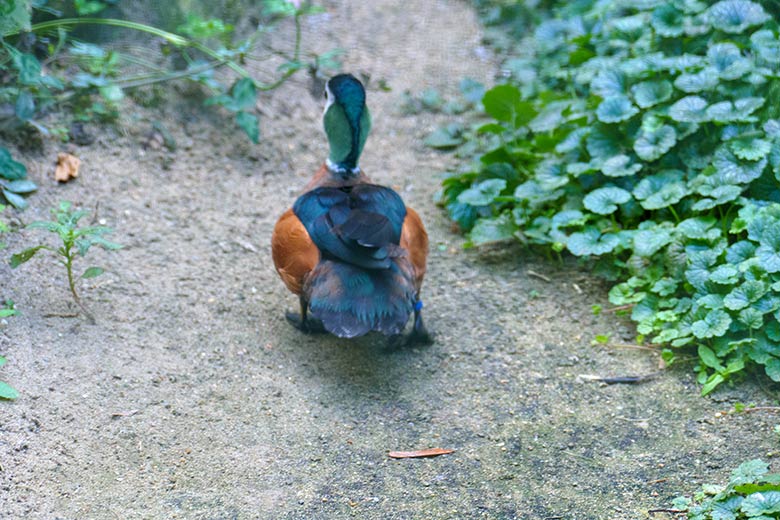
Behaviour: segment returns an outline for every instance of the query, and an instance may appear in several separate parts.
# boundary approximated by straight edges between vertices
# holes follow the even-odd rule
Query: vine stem
[[[67,243],[63,251],[63,255],[65,258],[64,263],[66,267],[69,289],[75,302],[81,310],[90,323],[91,324],[95,324],[96,322],[94,317],[82,302],[76,290],[72,266],[73,256],[71,252],[72,247],[72,243]]]
[[[91,24],[112,26],[145,32],[161,38],[178,47],[190,47],[202,52],[211,58],[214,66],[225,65],[244,78],[250,79],[257,90],[264,91],[272,90],[280,85],[296,72],[299,68],[295,67],[288,70],[276,81],[270,84],[262,83],[253,78],[249,72],[234,61],[226,58],[218,52],[199,42],[152,26],[125,20],[106,18],[69,18],[65,19],[56,19],[35,24],[30,27],[31,32],[44,31],[50,29],[56,29],[78,25],[87,25]],[[300,56],[301,38],[301,31],[300,12],[294,15],[296,31],[294,57],[292,61],[298,62]],[[17,30],[3,34],[3,38],[17,34],[21,31]],[[131,87],[152,83],[155,81],[149,81],[138,84],[130,84]],[[179,76],[162,76],[159,81],[170,79]]]

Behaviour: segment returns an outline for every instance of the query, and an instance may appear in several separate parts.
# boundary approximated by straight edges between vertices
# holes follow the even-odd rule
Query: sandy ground
[[[688,367],[670,370],[642,384],[605,386],[578,377],[648,374],[659,370],[654,353],[590,345],[595,334],[609,334],[615,342],[632,342],[631,325],[609,314],[593,317],[590,305],[606,303],[606,286],[573,265],[554,265],[513,246],[500,251],[467,251],[431,198],[452,158],[426,149],[421,140],[447,117],[428,114],[404,116],[398,107],[403,91],[434,87],[449,95],[466,75],[491,85],[496,66],[480,43],[480,28],[467,3],[441,0],[325,2],[326,13],[306,19],[304,47],[321,52],[337,47],[345,48],[344,69],[386,81],[392,91],[369,90],[374,125],[361,165],[375,180],[395,187],[421,214],[431,234],[430,267],[424,290],[427,323],[438,334],[434,346],[388,353],[379,336],[350,341],[302,335],[283,320],[283,311],[297,304],[274,273],[268,246],[273,225],[327,153],[320,125],[321,100],[312,99],[304,75],[261,99],[262,143],[252,146],[225,116],[186,100],[171,101],[151,110],[129,104],[118,129],[100,127],[96,144],[71,148],[84,162],[79,180],[58,187],[51,178],[54,156],[69,145],[46,142],[41,150],[17,151],[41,188],[19,219],[24,223],[48,217],[48,208],[62,198],[97,211],[125,248],[117,253],[90,253],[109,273],[79,286],[98,323],[61,315],[73,312],[61,270],[52,258],[39,258],[16,270],[0,264],[1,297],[14,299],[22,315],[5,320],[0,331],[0,350],[9,360],[0,375],[22,393],[16,402],[0,403],[0,517],[12,519],[282,519],[368,518],[373,519],[644,519],[648,508],[669,507],[670,499],[705,482],[720,482],[742,460],[776,453],[775,418],[766,414],[718,415],[738,403],[774,404],[777,390],[759,378],[701,399]],[[143,146],[154,120],[163,121],[179,144],[175,153]],[[432,459],[391,460],[387,451],[451,447],[456,453]],[[8,237],[10,254],[41,239],[41,232],[28,230]]]

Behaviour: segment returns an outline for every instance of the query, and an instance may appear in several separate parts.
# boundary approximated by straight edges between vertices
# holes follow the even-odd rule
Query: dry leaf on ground
[[[80,159],[68,153],[60,152],[57,158],[57,165],[55,171],[55,179],[59,182],[67,182],[72,178],[78,177],[78,171],[81,163]]]
[[[433,448],[429,449],[412,451],[392,451],[388,453],[388,456],[392,458],[416,458],[431,457],[453,453],[454,449]]]

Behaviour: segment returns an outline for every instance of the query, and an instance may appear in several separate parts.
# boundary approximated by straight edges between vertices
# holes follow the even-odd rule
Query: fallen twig
[[[136,414],[140,411],[136,409],[125,412],[113,412],[111,415],[112,418],[128,417]]]
[[[653,510],[648,510],[648,514],[662,513],[666,513],[675,514],[685,513],[687,511],[676,509],[651,509]]]
[[[538,278],[548,283],[552,281],[550,278],[544,275],[528,269],[527,274],[530,276]]]
[[[389,457],[398,459],[401,458],[416,458],[433,457],[441,455],[453,453],[456,450],[452,449],[433,448],[429,449],[412,451],[391,451],[387,453]]]
[[[653,378],[660,374],[659,372],[649,374],[634,376],[626,376],[606,377],[584,374],[578,376],[584,380],[602,382],[606,384],[634,384],[643,382]]]

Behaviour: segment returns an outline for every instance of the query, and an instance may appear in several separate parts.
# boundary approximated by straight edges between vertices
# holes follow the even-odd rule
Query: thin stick
[[[548,283],[552,281],[550,278],[544,275],[528,269],[527,274],[530,276],[538,278]]]

